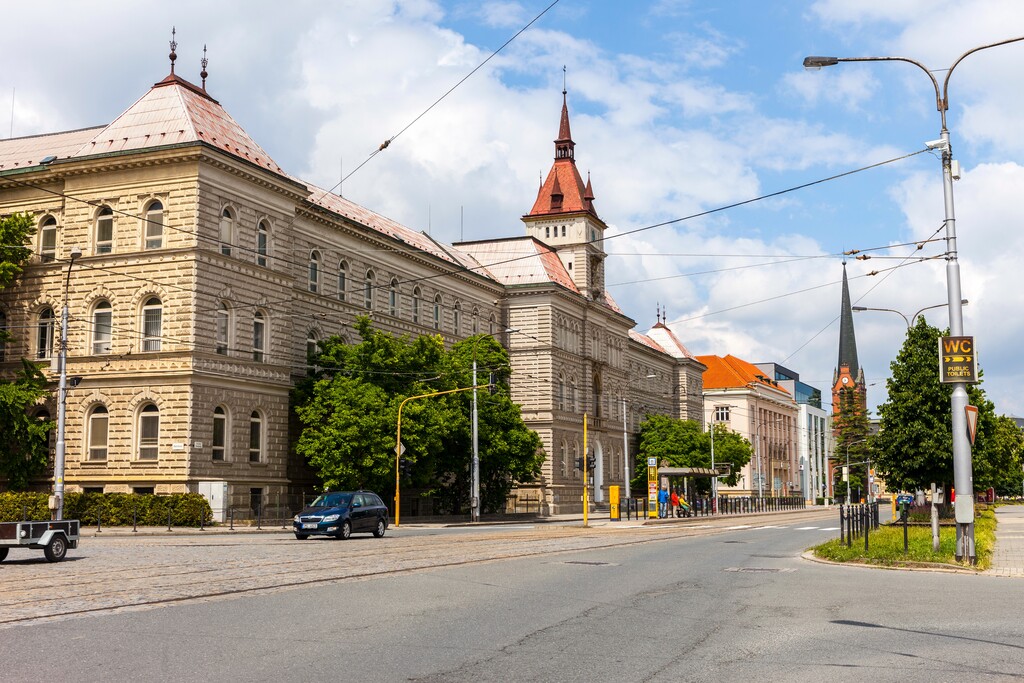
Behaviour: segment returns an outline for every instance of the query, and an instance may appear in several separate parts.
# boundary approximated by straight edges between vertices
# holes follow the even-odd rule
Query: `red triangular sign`
[[[974,444],[977,431],[978,411],[978,407],[971,405],[966,405],[965,409],[967,420],[967,428],[970,441],[972,445]]]

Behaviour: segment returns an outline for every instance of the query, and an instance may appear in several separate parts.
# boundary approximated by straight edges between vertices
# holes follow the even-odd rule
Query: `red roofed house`
[[[711,423],[725,423],[733,431],[740,433],[752,444],[754,453],[750,463],[742,471],[737,486],[730,488],[719,486],[719,494],[786,496],[801,494],[798,450],[796,446],[798,406],[789,391],[755,365],[731,355],[722,357],[710,355],[696,358],[707,367],[703,379],[705,420]]]

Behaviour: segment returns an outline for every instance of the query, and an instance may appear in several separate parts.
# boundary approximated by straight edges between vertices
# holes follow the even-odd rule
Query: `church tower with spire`
[[[867,415],[867,393],[863,370],[859,365],[853,319],[853,313],[846,269],[845,260],[843,266],[842,291],[838,361],[834,376],[832,395],[832,411],[834,420],[839,418],[844,395],[853,399],[853,408],[863,415]]]
[[[594,206],[594,194],[589,175],[585,184],[575,163],[575,144],[572,139],[567,104],[567,92],[563,89],[563,102],[553,165],[540,188],[531,212],[523,217],[528,235],[554,248],[578,290],[585,296],[594,300],[600,300],[604,294],[604,261],[606,256],[603,244],[606,225],[598,215]]]

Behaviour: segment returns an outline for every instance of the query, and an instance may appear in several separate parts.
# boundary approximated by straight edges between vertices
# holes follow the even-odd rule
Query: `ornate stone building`
[[[447,245],[285,173],[206,90],[171,72],[107,126],[0,141],[0,216],[27,210],[38,223],[33,257],[19,283],[0,293],[0,323],[13,335],[0,358],[0,368],[9,376],[24,356],[46,364],[57,355],[60,307],[68,302],[68,375],[81,379],[67,394],[67,489],[168,493],[224,486],[233,505],[268,501],[310,485],[306,469],[290,457],[288,390],[306,371],[307,351],[327,335],[351,336],[354,318],[369,313],[377,326],[396,333],[441,334],[448,343],[480,332],[494,335],[511,350],[514,395],[528,424],[541,435],[547,455],[542,480],[529,487],[550,513],[579,509],[583,480],[572,459],[582,451],[583,415],[588,415],[589,443],[597,458],[594,496],[599,501],[628,475],[625,452],[642,414],[655,412],[700,420],[701,365],[661,323],[644,335],[604,290],[604,224],[594,208],[594,192],[576,169],[565,96],[552,169],[526,217],[526,237]],[[39,410],[57,414],[53,400]]]

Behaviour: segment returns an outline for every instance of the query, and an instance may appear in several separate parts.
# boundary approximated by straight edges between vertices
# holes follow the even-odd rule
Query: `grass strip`
[[[993,510],[982,510],[975,523],[975,543],[977,564],[958,563],[955,559],[955,527],[948,526],[940,527],[940,541],[938,553],[932,550],[931,527],[913,526],[908,528],[908,550],[904,553],[903,526],[898,524],[887,525],[870,532],[869,550],[865,553],[863,537],[854,539],[850,548],[836,539],[812,548],[815,556],[832,561],[896,567],[905,567],[940,565],[984,571],[990,567],[995,540],[995,516]]]

